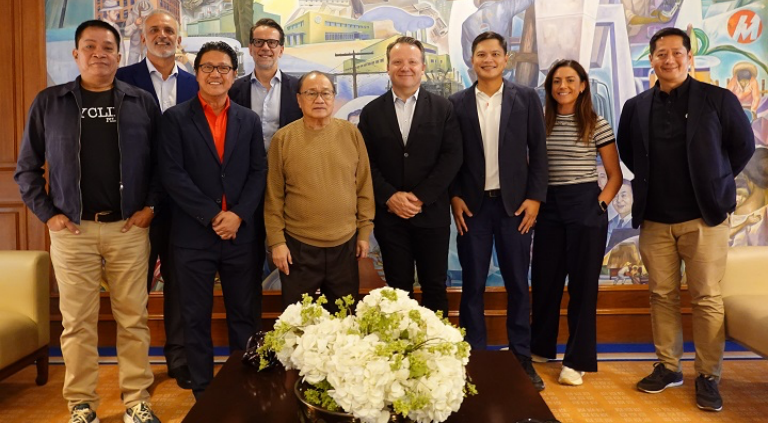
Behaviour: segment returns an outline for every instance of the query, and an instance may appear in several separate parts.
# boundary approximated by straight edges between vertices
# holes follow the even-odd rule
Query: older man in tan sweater
[[[265,223],[268,243],[274,263],[280,271],[284,307],[300,300],[303,293],[315,293],[318,287],[329,301],[329,308],[335,310],[335,300],[347,295],[357,295],[359,286],[357,260],[367,257],[375,207],[369,162],[363,138],[355,126],[349,122],[332,117],[335,90],[329,78],[320,72],[311,72],[300,78],[297,98],[304,117],[278,130],[273,137],[268,154],[269,165],[265,203]]]

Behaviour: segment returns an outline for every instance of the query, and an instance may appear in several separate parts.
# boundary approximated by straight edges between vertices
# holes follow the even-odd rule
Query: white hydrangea
[[[301,312],[304,307],[319,307],[316,303],[309,306],[299,303],[289,306],[278,320],[277,324],[284,323],[294,328],[283,336],[284,345],[275,355],[286,368],[298,368],[305,382],[316,384],[325,380],[334,388],[327,392],[339,406],[365,423],[387,423],[395,401],[418,397],[428,398],[428,404],[422,408],[409,410],[408,417],[420,423],[443,422],[452,413],[458,410],[463,400],[468,357],[461,357],[459,353],[463,338],[459,330],[441,320],[431,311],[418,305],[405,291],[389,288],[382,288],[371,291],[356,307],[355,315],[339,318],[324,311],[309,322],[303,322]],[[400,315],[397,327],[382,332],[364,333],[358,318],[371,311],[378,311],[384,316]],[[395,354],[377,354],[377,348],[386,348],[385,339],[402,340],[426,339],[423,345],[411,345],[404,355],[396,359]],[[412,359],[426,364],[426,375],[411,379]],[[413,310],[418,311],[420,319],[414,321],[409,314]]]

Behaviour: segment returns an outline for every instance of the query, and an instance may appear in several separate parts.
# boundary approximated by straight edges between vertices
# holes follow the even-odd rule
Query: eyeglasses
[[[274,49],[278,47],[279,44],[280,46],[280,41],[275,39],[265,39],[255,38],[250,41],[254,46],[258,48],[262,47],[266,42],[269,47],[269,48]]]
[[[316,100],[318,96],[322,97],[326,101],[332,100],[335,96],[335,92],[331,91],[324,91],[320,92],[308,90],[300,93],[305,96],[312,101]]]
[[[211,73],[215,70],[217,70],[219,74],[224,75],[229,73],[234,68],[230,66],[224,65],[215,66],[210,64],[202,64],[198,66],[200,70],[205,73]]]

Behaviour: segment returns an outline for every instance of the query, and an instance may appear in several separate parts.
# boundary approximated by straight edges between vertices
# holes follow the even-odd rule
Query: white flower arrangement
[[[466,394],[476,394],[476,387],[469,382],[465,369],[469,359],[470,347],[464,340],[464,333],[439,315],[421,306],[404,291],[391,288],[381,288],[372,291],[357,304],[354,316],[348,313],[354,299],[348,297],[336,301],[341,311],[332,315],[321,306],[327,301],[322,296],[315,302],[306,294],[303,301],[289,306],[278,319],[273,330],[266,335],[264,345],[259,349],[261,368],[268,367],[267,355],[272,351],[286,369],[298,369],[303,380],[314,386],[303,394],[307,401],[332,411],[344,410],[366,423],[386,423],[394,412],[420,423],[445,421],[450,414],[458,410]]]

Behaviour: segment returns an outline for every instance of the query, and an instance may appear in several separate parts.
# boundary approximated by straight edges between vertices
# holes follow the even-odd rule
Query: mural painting
[[[263,17],[275,19],[285,29],[286,41],[280,69],[295,76],[316,69],[330,74],[338,92],[335,116],[356,123],[363,106],[389,89],[385,56],[386,46],[400,35],[409,35],[424,42],[426,70],[421,87],[446,97],[472,84],[475,78],[470,66],[471,43],[476,35],[489,29],[505,36],[510,51],[504,76],[513,82],[536,88],[543,99],[543,83],[548,67],[559,58],[576,59],[589,70],[594,107],[616,129],[623,102],[654,85],[655,79],[648,58],[650,36],[660,28],[672,26],[685,30],[691,36],[694,58],[690,75],[699,80],[726,88],[736,95],[753,127],[757,151],[745,170],[737,178],[737,208],[731,219],[731,246],[768,245],[768,105],[766,83],[768,76],[768,40],[764,28],[768,15],[768,0],[46,0],[48,84],[55,85],[74,79],[78,71],[71,56],[75,27],[84,20],[95,18],[111,23],[122,35],[122,66],[140,61],[144,54],[140,36],[144,17],[157,7],[170,11],[181,23],[182,44],[176,55],[178,65],[191,72],[195,54],[206,41],[223,40],[239,51],[240,75],[251,74],[254,65],[248,51],[249,27]],[[623,165],[625,182],[609,208],[609,233],[600,283],[604,285],[647,284],[647,275],[638,250],[638,230],[631,227],[632,173]],[[450,251],[448,286],[461,288],[461,270],[453,241]],[[383,277],[377,243],[371,239],[373,264],[360,274]],[[489,267],[488,286],[503,286],[495,253]],[[278,273],[265,268],[264,289],[279,289]],[[605,170],[598,161],[599,184],[606,184]],[[159,278],[154,289],[163,289]]]

